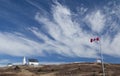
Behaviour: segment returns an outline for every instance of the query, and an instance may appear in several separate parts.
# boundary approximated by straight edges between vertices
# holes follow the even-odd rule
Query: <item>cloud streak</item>
[[[83,20],[82,18],[82,22],[87,24],[88,27],[92,29],[91,30],[92,32],[87,33],[82,27],[81,29],[79,22],[75,21],[72,16],[73,14],[70,10],[70,9],[65,6],[62,5],[57,2],[56,1],[56,5],[53,5],[52,10],[52,14],[53,18],[51,21],[50,18],[47,16],[41,16],[41,14],[37,13],[35,17],[35,18],[39,23],[43,23],[45,28],[49,30],[47,32],[56,40],[54,41],[49,40],[50,41],[45,43],[52,43],[49,45],[54,45],[52,46],[56,47],[56,53],[58,53],[64,55],[72,56],[85,57],[94,57],[98,56],[98,52],[99,45],[95,43],[91,44],[90,45],[89,39],[92,37],[100,36],[101,38],[102,50],[104,50],[103,53],[108,55],[115,56],[115,55],[120,56],[118,51],[119,47],[118,47],[120,44],[116,42],[119,41],[119,34],[114,33],[115,27],[118,27],[113,19],[112,17],[111,21],[110,20],[110,16],[108,16],[108,14],[102,12],[104,11],[100,9],[96,10],[94,10],[90,13],[85,16]],[[109,31],[113,31],[114,35],[116,35],[115,38],[109,38],[111,34],[107,32]],[[113,29],[111,30],[106,28],[107,25],[109,24],[110,28],[113,27]],[[115,24],[112,24],[107,23],[107,21],[112,22]],[[47,40],[49,39],[43,38],[45,42]],[[114,54],[113,50],[116,51]],[[111,40],[111,39],[113,39],[112,43]],[[106,30],[108,30],[107,31],[103,31]],[[103,33],[104,32],[104,34],[100,34]],[[116,45],[116,47],[113,46]],[[96,33],[98,34],[93,34]],[[60,46],[59,48],[57,47]],[[43,37],[45,36],[41,36]],[[40,36],[39,38],[41,38]]]
[[[119,27],[118,23],[112,18],[111,19],[110,13],[103,13],[103,10],[99,9],[94,10],[88,13],[84,16],[83,17],[83,19],[80,19],[80,22],[75,20],[78,19],[72,16],[76,13],[74,13],[66,6],[61,4],[56,1],[56,3],[55,1],[53,6],[52,4],[50,15],[51,13],[51,16],[47,16],[50,14],[45,14],[49,12],[47,12],[43,9],[39,7],[39,9],[41,9],[43,10],[39,13],[38,11],[35,15],[34,19],[41,24],[43,24],[42,27],[44,27],[46,32],[46,34],[39,29],[39,28],[34,26],[30,27],[27,27],[27,31],[28,31],[33,34],[38,38],[43,40],[44,41],[43,43],[39,42],[37,42],[27,37],[23,34],[19,33],[12,33],[4,32],[0,32],[0,53],[2,54],[6,54],[14,56],[44,56],[46,52],[50,54],[54,54],[53,53],[68,57],[79,57],[94,58],[98,56],[98,49],[99,47],[97,43],[90,43],[90,38],[95,37],[96,37],[98,33],[101,38],[102,50],[104,54],[114,56],[120,56],[119,50],[120,48],[120,41],[119,43],[120,36],[119,31],[116,32],[118,33],[114,33],[115,28],[117,31]],[[82,23],[85,23],[86,25],[89,29],[85,30],[85,29],[81,27]],[[111,38],[111,32],[116,35],[115,36],[114,38]],[[85,13],[88,9],[89,11],[89,8],[85,8],[85,9],[81,7],[84,11]],[[118,14],[119,11],[117,11],[118,12],[113,14],[119,15]],[[109,26],[109,28],[108,29],[105,27]],[[108,23],[111,22],[112,22],[112,24]],[[82,12],[83,15],[83,11]]]
[[[69,56],[76,57],[74,56],[81,57],[96,57],[97,52],[94,50],[93,50],[94,48],[88,46],[94,46],[94,44],[90,44],[89,41],[89,40],[92,36],[92,34],[88,34],[85,32],[83,32],[81,28],[80,28],[78,23],[74,21],[73,22],[72,15],[72,14],[70,10],[66,7],[58,3],[55,3],[58,5],[53,5],[52,10],[53,16],[53,20],[50,20],[47,16],[45,17],[41,16],[41,14],[39,13],[36,14],[35,18],[39,23],[43,23],[45,28],[49,30],[47,32],[55,39],[54,41],[49,39],[50,38],[45,38],[47,37],[40,34],[42,33],[35,31],[37,30],[31,30],[35,32],[33,33],[38,36],[39,38],[43,37],[44,41],[48,41],[45,43],[53,46],[53,47],[52,51],[53,50],[57,53],[65,56]],[[51,49],[50,47],[49,49]],[[38,35],[39,33],[39,36]]]
[[[1,32],[0,35],[0,43],[1,41],[0,46],[0,53],[3,54],[7,54],[13,56],[23,56],[36,55],[37,53],[40,54],[42,53],[38,53],[42,51],[39,51],[39,48],[43,46],[40,45],[40,43],[38,43],[27,38],[22,36],[19,36],[16,34],[4,32]]]
[[[85,20],[89,22],[88,23],[89,27],[91,27],[92,31],[99,33],[102,31],[105,25],[105,23],[106,19],[104,14],[102,14],[100,10],[96,10],[98,11],[92,12],[92,13],[87,15],[86,18],[88,20]]]

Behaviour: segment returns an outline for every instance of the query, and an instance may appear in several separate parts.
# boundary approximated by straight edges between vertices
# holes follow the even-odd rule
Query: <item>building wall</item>
[[[39,65],[39,63],[37,62],[28,62],[28,65]]]

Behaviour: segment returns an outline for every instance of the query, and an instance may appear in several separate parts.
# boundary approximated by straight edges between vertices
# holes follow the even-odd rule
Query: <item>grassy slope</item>
[[[102,73],[101,64],[91,63],[73,63],[71,64],[52,65],[44,65],[36,67],[30,66],[21,66],[15,67],[17,66],[8,67],[0,68],[0,76],[102,76]],[[118,64],[105,64],[105,68],[106,76],[120,76],[120,65]]]

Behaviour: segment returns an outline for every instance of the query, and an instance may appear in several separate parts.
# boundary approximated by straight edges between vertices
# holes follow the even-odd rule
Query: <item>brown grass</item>
[[[102,76],[102,71],[101,64],[87,63],[74,63],[72,64],[53,65],[44,65],[36,67],[30,66],[16,66],[8,67],[0,68],[0,76]],[[105,64],[105,70],[106,76],[120,76],[120,65],[118,64]]]

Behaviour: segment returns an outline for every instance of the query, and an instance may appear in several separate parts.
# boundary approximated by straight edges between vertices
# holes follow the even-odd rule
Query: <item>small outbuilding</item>
[[[102,63],[101,59],[99,58],[97,58],[96,62],[98,63]]]
[[[7,66],[10,67],[14,65],[12,63],[8,63]]]

